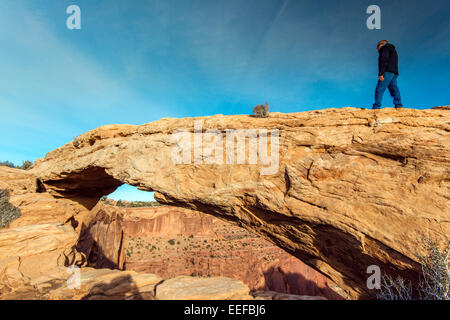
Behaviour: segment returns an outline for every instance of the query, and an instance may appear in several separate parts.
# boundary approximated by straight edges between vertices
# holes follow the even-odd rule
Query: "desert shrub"
[[[81,144],[80,139],[79,141],[79,136],[75,136],[72,142],[73,146],[76,148],[78,148]]]
[[[395,279],[388,275],[385,275],[382,279],[380,291],[377,294],[377,298],[381,300],[412,300],[413,298],[412,285],[410,281],[406,281],[400,276]]]
[[[128,205],[131,207],[152,207],[161,206],[161,204],[156,201],[133,201]]]
[[[1,191],[0,189],[0,229],[9,225],[13,220],[17,219],[20,215],[20,210],[9,203],[9,190],[2,189]]]
[[[19,169],[27,170],[34,164],[31,161],[27,160],[26,160],[22,162],[22,165],[17,167]]]
[[[11,168],[15,168],[15,166],[12,162],[6,161],[1,161],[0,164],[0,166],[6,166]]]
[[[154,207],[161,206],[161,204],[156,201],[133,201],[119,200],[116,202],[116,206],[123,207],[132,207],[130,208],[137,207]],[[108,200],[106,197],[105,200]]]
[[[6,166],[12,168],[27,170],[28,169],[33,165],[33,162],[29,161],[30,160],[26,160],[21,163],[23,164],[19,166],[13,165],[15,164],[9,161],[4,161],[0,162],[0,166]]]
[[[174,245],[175,244],[175,240],[173,239],[171,239],[167,242],[171,245]]]
[[[265,105],[258,105],[253,108],[253,116],[256,117],[260,118],[264,118],[268,117],[269,105],[267,101],[266,101]]]
[[[411,282],[399,277],[395,279],[386,274],[382,279],[381,288],[377,294],[377,299],[388,300],[411,300],[415,299],[426,300],[449,300],[450,275],[449,270],[449,263],[450,241],[445,249],[440,249],[437,243],[430,239],[425,238],[423,242],[425,249],[425,255],[419,255],[418,257],[421,264],[421,276],[414,295],[413,290],[413,286]]]
[[[419,284],[419,289],[420,299],[427,300],[449,300],[449,290],[450,282],[449,263],[448,261],[450,249],[450,243],[448,243],[446,249],[440,250],[436,243],[429,239],[425,239],[425,246],[428,253],[424,256],[418,256],[421,262],[422,272],[422,278]]]
[[[116,202],[116,206],[120,207],[124,207],[126,205],[121,201],[123,200],[119,200]]]

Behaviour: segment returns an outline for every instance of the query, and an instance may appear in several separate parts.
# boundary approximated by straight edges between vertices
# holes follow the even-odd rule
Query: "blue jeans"
[[[390,94],[394,99],[394,105],[397,106],[402,107],[400,91],[397,85],[397,81],[398,75],[389,72],[385,72],[383,76],[384,76],[384,81],[378,81],[378,83],[375,92],[375,102],[373,106],[374,109],[378,109],[381,108],[381,104],[384,93],[387,87],[389,90]]]

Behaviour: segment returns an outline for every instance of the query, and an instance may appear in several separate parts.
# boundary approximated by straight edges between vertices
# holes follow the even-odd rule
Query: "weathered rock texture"
[[[207,278],[179,277],[172,279],[164,280],[157,276],[152,274],[107,269],[79,268],[80,281],[78,285],[72,278],[75,273],[69,273],[65,267],[56,267],[45,274],[32,279],[27,283],[17,287],[12,291],[0,294],[0,300],[195,300],[228,300],[232,299],[243,300],[250,300],[254,298],[249,295],[249,288],[239,281],[234,279],[223,277]],[[271,294],[259,293],[265,300],[269,296],[278,295],[275,293]],[[294,300],[296,295],[290,295]]]
[[[70,225],[52,224],[38,224],[34,225],[10,229],[0,230],[0,295],[4,293],[12,291],[16,288],[27,283],[31,280],[47,274],[56,267],[73,264],[81,260],[80,254],[74,250],[78,235]]]
[[[154,293],[155,285],[161,282],[162,279],[152,274],[139,274],[133,272],[105,269],[101,269],[83,268],[79,269],[80,281],[78,285],[73,279],[74,273],[68,272],[67,267],[55,267],[45,274],[32,279],[29,283],[15,288],[15,290],[0,296],[2,300],[32,299],[45,300],[78,300],[82,299],[89,300],[151,300],[155,299]]]
[[[125,259],[124,250],[124,228],[123,223],[124,217],[123,210],[117,207],[105,205],[101,202],[93,208],[91,212],[83,221],[83,225],[77,245],[77,250],[86,256],[88,266],[100,268],[123,269]]]
[[[332,299],[340,299],[339,295],[333,290],[336,286],[323,275],[309,267],[296,258],[266,240],[241,228],[210,215],[182,208],[167,206],[148,208],[121,208],[105,204],[106,202],[100,201],[92,211],[95,217],[81,234],[77,249],[86,255],[89,266],[100,268],[115,268],[155,274],[165,279],[173,278],[182,275],[202,277],[211,277],[223,276],[240,280],[249,287],[251,291],[268,290],[297,295],[322,296]]]
[[[0,190],[7,192],[7,196],[2,198],[6,206],[17,209],[19,213],[16,218],[9,223],[8,227],[13,228],[37,224],[50,223],[65,223],[70,221],[77,231],[80,231],[82,218],[90,213],[84,206],[73,200],[61,198],[55,199],[51,194],[47,193],[35,175],[28,171],[0,166]]]
[[[185,276],[181,276],[173,279],[166,280],[156,287],[156,295],[159,300],[251,300],[252,298],[249,294],[249,288],[242,283],[241,281],[224,277],[200,278]]]
[[[12,195],[28,194],[37,192],[38,188],[38,181],[36,176],[28,171],[6,167],[7,166],[0,166],[0,189],[8,189]]]
[[[441,240],[449,235],[450,111],[445,109],[427,110],[402,109],[364,110],[352,108],[344,108],[289,114],[272,113],[267,119],[259,119],[248,116],[218,116],[199,118],[165,119],[140,126],[126,125],[108,125],[85,133],[72,142],[48,153],[46,157],[37,161],[33,171],[39,178],[46,190],[57,197],[71,198],[91,209],[101,196],[109,193],[123,183],[138,186],[141,190],[156,191],[155,197],[160,202],[191,208],[219,216],[260,234],[330,277],[352,297],[363,297],[373,295],[366,287],[367,269],[368,265],[379,265],[384,272],[415,278],[419,267],[416,256],[423,235]],[[176,164],[170,159],[177,143],[172,134],[179,128],[194,132],[194,120],[202,121],[202,130],[215,129],[225,135],[225,129],[279,129],[279,169],[274,175],[260,175],[262,164],[214,164],[198,163]],[[196,161],[202,160],[198,146],[194,151]],[[244,150],[233,146],[237,154],[243,154]]]

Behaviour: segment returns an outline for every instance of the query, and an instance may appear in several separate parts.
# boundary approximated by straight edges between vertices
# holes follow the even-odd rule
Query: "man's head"
[[[387,40],[383,40],[379,42],[378,41],[377,48],[378,52],[383,46],[384,45],[389,42]]]

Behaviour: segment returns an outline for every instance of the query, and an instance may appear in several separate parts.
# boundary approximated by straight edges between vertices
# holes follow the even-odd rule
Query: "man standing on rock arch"
[[[386,40],[383,40],[378,43],[377,48],[379,55],[379,80],[375,92],[375,102],[372,109],[381,109],[381,104],[384,93],[387,87],[389,90],[390,94],[394,99],[394,104],[396,109],[403,107],[401,102],[401,98],[400,91],[397,85],[397,79],[399,74],[398,69],[398,55],[395,46],[391,44]]]

